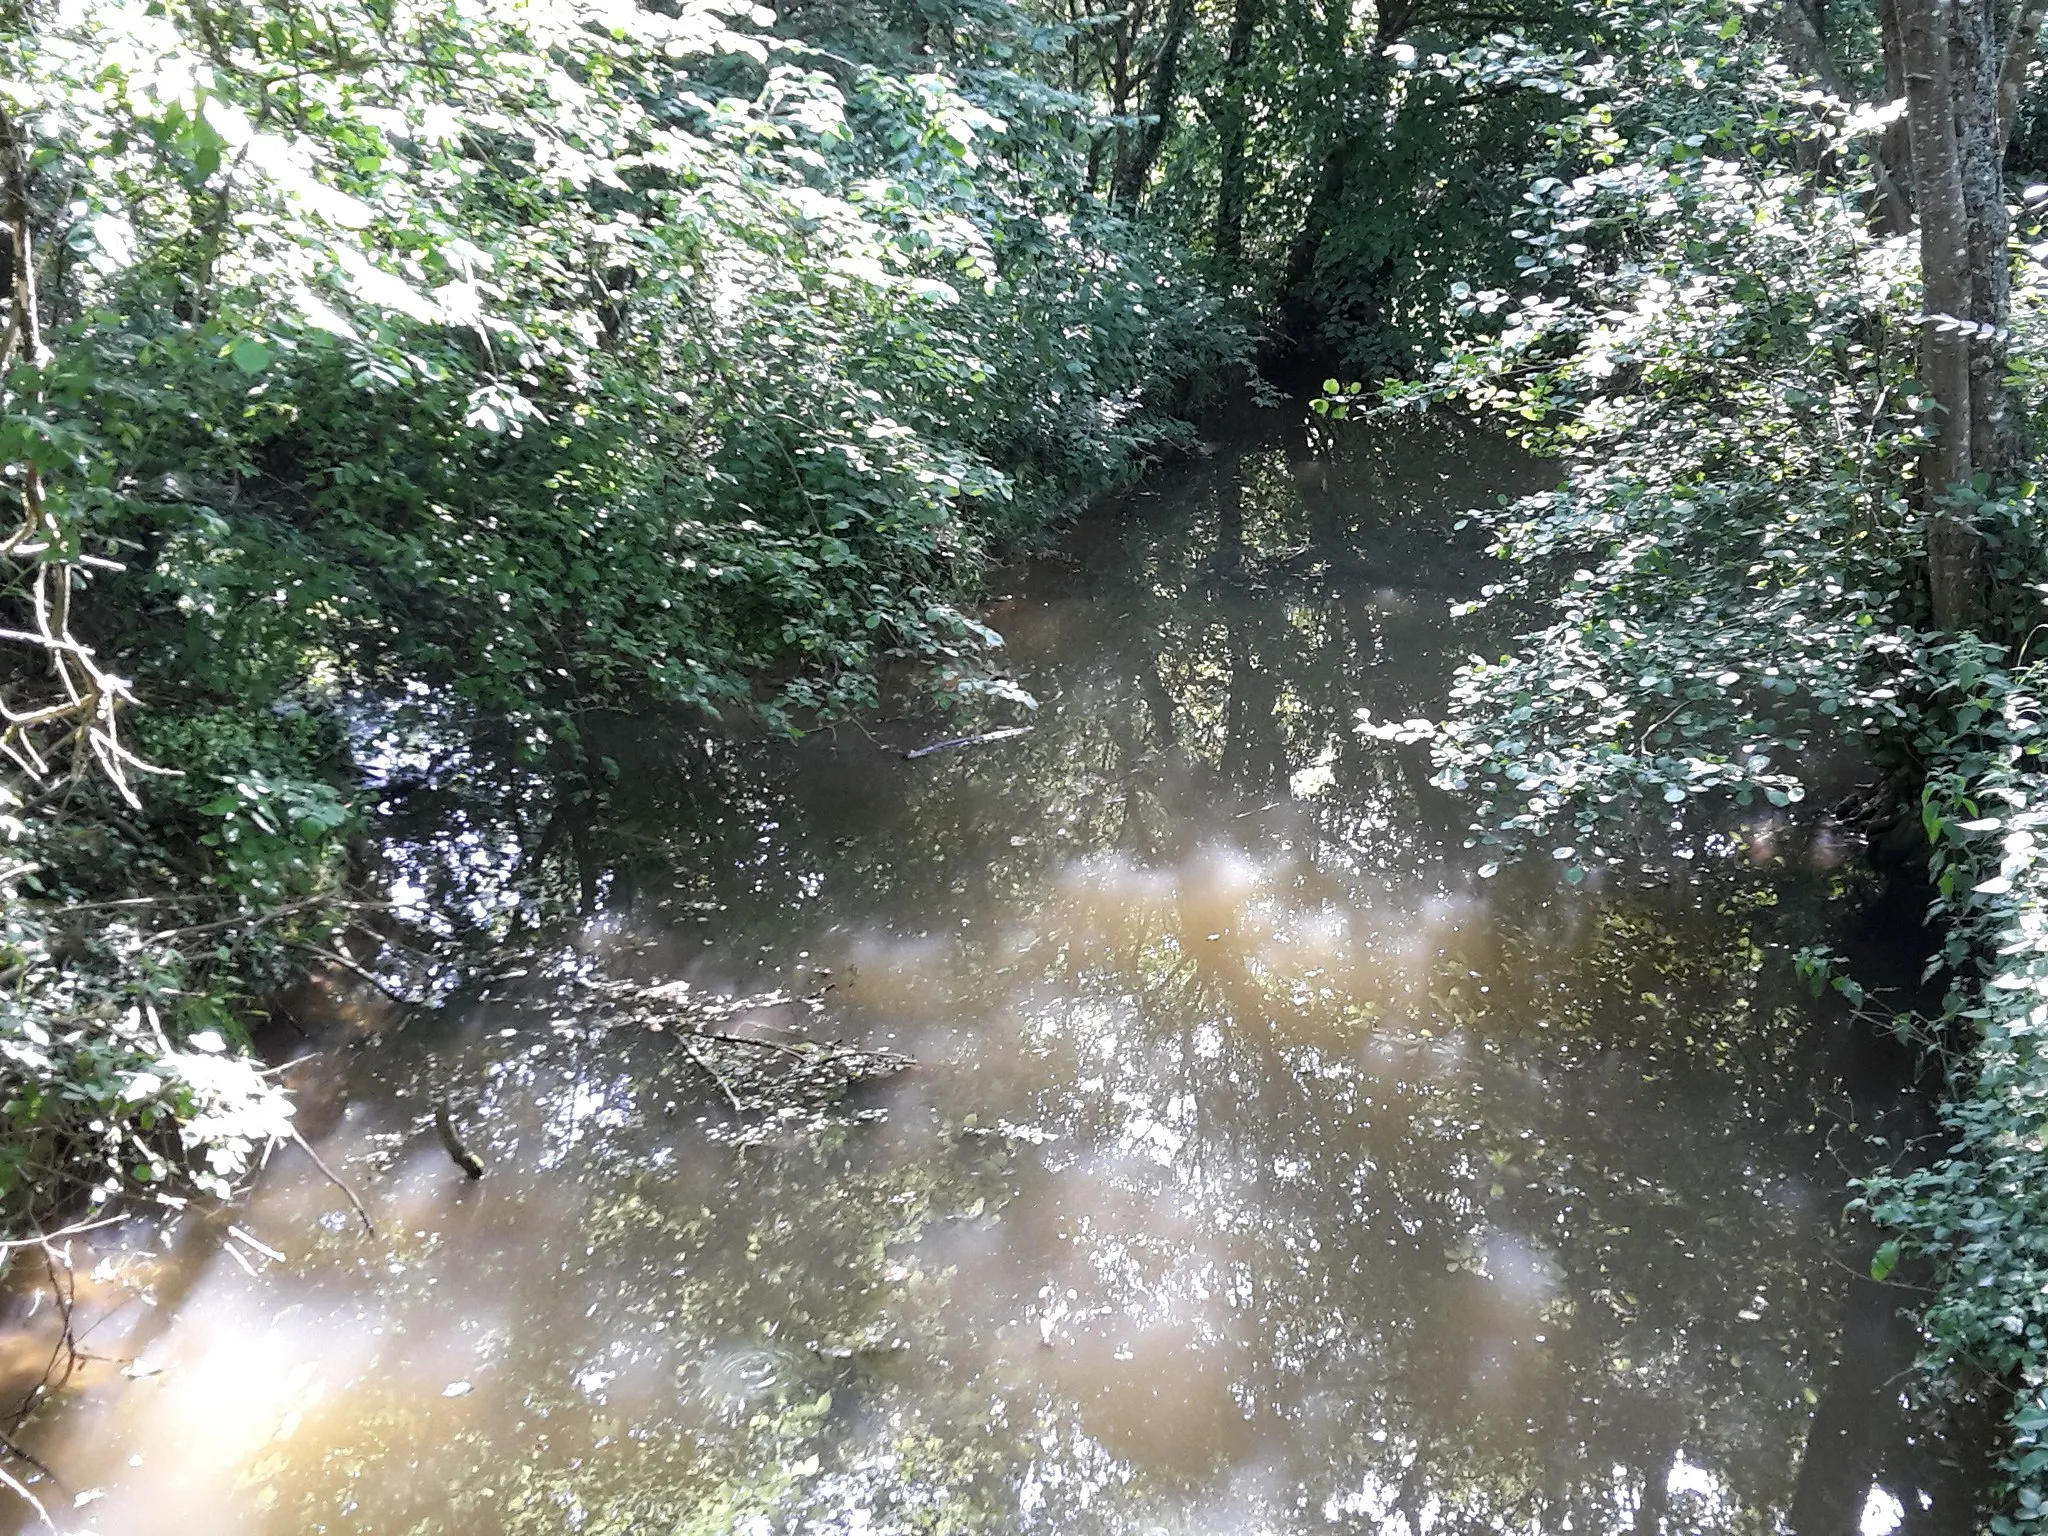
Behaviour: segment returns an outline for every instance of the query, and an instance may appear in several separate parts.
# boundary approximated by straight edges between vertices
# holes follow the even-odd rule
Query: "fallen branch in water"
[[[0,1466],[0,1483],[18,1495],[32,1508],[42,1524],[53,1533],[59,1533],[59,1529],[42,1503],[28,1487],[4,1468]]]
[[[435,1125],[440,1141],[450,1157],[469,1179],[476,1180],[484,1176],[485,1166],[463,1143],[455,1130],[446,1102],[436,1103],[434,1114]]]
[[[714,1081],[729,1103],[735,1116],[744,1115],[744,1110],[741,1102],[723,1075],[685,1038],[684,1047],[692,1061]]]
[[[1013,738],[1030,733],[1036,729],[1031,726],[1013,726],[975,735],[945,739],[920,748],[903,752],[904,760],[914,761],[950,749],[976,746]]]
[[[370,970],[336,950],[318,944],[306,943],[301,946],[313,954],[343,969],[371,986],[391,1001],[409,1009],[424,1006],[421,1000],[406,995],[384,981]]]
[[[708,1085],[740,1121],[766,1115],[771,1121],[789,1111],[823,1112],[859,1084],[894,1075],[913,1065],[909,1058],[887,1050],[807,1037],[779,1025],[763,1026],[769,1034],[754,1033],[743,1021],[768,1008],[783,1007],[822,1012],[830,986],[810,996],[792,997],[780,990],[737,997],[701,993],[681,979],[651,985],[579,976],[575,994],[585,1027],[597,1031],[632,1027],[672,1040],[694,1076],[711,1079]]]
[[[0,1252],[29,1247],[45,1247],[83,1233],[103,1228],[129,1220],[129,1216],[117,1214],[79,1223],[53,1232],[20,1239],[0,1241]]]
[[[7,1427],[9,1437],[19,1432],[43,1397],[68,1381],[83,1357],[73,1325],[75,1306],[75,1277],[71,1266],[68,1246],[61,1254],[46,1241],[42,1245],[45,1272],[49,1280],[50,1294],[59,1315],[59,1335],[40,1377],[16,1409]],[[61,1278],[59,1271],[59,1258],[63,1261]]]
[[[363,1203],[351,1186],[330,1168],[298,1131],[294,1130],[290,1138],[305,1151],[316,1167],[326,1178],[344,1193],[364,1225],[366,1232],[374,1239],[377,1235],[374,1223]]]
[[[68,1492],[63,1482],[45,1462],[7,1436],[0,1436],[0,1450],[22,1461],[40,1473],[62,1492]]]

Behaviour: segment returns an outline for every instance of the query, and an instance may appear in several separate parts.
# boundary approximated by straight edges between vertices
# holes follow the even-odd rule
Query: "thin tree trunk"
[[[1134,106],[1133,97],[1140,83],[1132,67],[1138,36],[1145,22],[1144,0],[1135,0],[1127,6],[1109,39],[1111,45],[1102,65],[1110,111],[1117,124],[1107,133],[1107,153],[1091,157],[1090,184],[1092,191],[1097,184],[1097,176],[1106,161],[1108,190],[1113,199],[1124,180],[1123,166],[1129,152],[1126,121]]]
[[[1341,68],[1334,84],[1338,101],[1337,118],[1324,147],[1319,177],[1283,267],[1280,293],[1290,329],[1299,340],[1306,334],[1314,308],[1307,291],[1355,163],[1383,130],[1389,68],[1385,50],[1400,38],[1413,10],[1407,0],[1381,0],[1374,34],[1363,62],[1363,75],[1355,89],[1341,76],[1349,71]],[[1323,55],[1347,66],[1351,6],[1343,0],[1328,0],[1318,29]],[[1310,31],[1314,25],[1303,11],[1304,41],[1315,47]]]
[[[1389,75],[1382,44],[1368,63],[1357,110],[1360,121],[1343,129],[1326,153],[1318,183],[1305,212],[1302,225],[1290,247],[1280,288],[1285,302],[1298,320],[1312,309],[1306,298],[1324,243],[1335,223],[1336,215],[1357,164],[1373,148],[1384,125],[1386,91]]]
[[[1235,0],[1225,59],[1223,102],[1219,117],[1219,186],[1213,241],[1216,269],[1226,281],[1234,279],[1242,267],[1244,226],[1249,200],[1246,169],[1248,75],[1256,32],[1261,18],[1261,0]]]
[[[1835,62],[1825,31],[1826,15],[1822,0],[1784,0],[1778,19],[1777,30],[1793,62],[1844,103],[1855,103],[1857,95]],[[1903,124],[1890,124],[1872,156],[1878,203],[1873,215],[1880,230],[1897,235],[1912,227],[1911,203],[1900,183],[1908,157]],[[1897,100],[1899,93],[1892,64],[1893,34],[1888,20],[1885,28],[1888,100]],[[1831,156],[1817,158],[1816,166],[1828,166]],[[1889,0],[1882,8],[1889,17]]]
[[[1282,291],[1290,300],[1300,294],[1313,276],[1322,245],[1332,226],[1335,210],[1349,176],[1350,166],[1358,151],[1358,134],[1348,133],[1331,146],[1325,156],[1321,174],[1304,215],[1302,226],[1291,244],[1283,272]]]
[[[1180,55],[1194,16],[1194,0],[1173,0],[1152,69],[1146,94],[1149,120],[1141,129],[1136,143],[1120,165],[1113,200],[1127,207],[1133,207],[1141,200],[1172,127],[1177,102]]]
[[[2009,222],[2001,173],[2004,143],[2000,125],[2001,73],[2007,51],[2000,46],[1994,0],[1953,0],[1952,68],[1957,99],[1958,144],[1969,242],[1970,329],[1964,333],[1971,358],[1971,475],[2001,476],[2015,458],[2016,444],[2006,385],[2007,365],[2005,330],[2010,310]]]
[[[1885,200],[1885,233],[1899,235],[1913,228],[1913,174],[1909,122],[1903,116],[1886,125],[1877,150],[1880,163],[1890,168],[1893,195]],[[1878,7],[1884,68],[1885,101],[1898,102],[1906,95],[1903,37],[1896,0],[1881,0]]]
[[[1935,623],[1942,628],[1968,627],[1980,608],[1982,553],[1975,528],[1955,513],[1951,498],[1970,483],[1975,468],[1972,449],[1971,350],[1965,328],[1971,307],[1969,218],[1965,198],[1950,47],[1953,0],[1897,0],[1921,241],[1923,292],[1921,383],[1939,411],[1936,442],[1922,464],[1930,587]]]
[[[2026,0],[2015,17],[2013,30],[2003,56],[1997,85],[1998,155],[2002,162],[2036,46],[2037,35],[2048,12],[2048,0]]]

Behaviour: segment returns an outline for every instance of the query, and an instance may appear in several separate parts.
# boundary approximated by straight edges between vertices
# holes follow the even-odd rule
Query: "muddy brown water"
[[[1332,462],[1276,438],[1233,440],[1098,511],[990,606],[1016,680],[1040,700],[1031,734],[906,763],[900,752],[955,728],[900,719],[784,744],[713,742],[651,724],[604,737],[619,774],[600,799],[463,764],[389,800],[395,886],[426,923],[500,952],[441,1006],[404,1016],[358,999],[298,1075],[306,1134],[375,1214],[374,1238],[296,1148],[279,1151],[244,1208],[132,1228],[77,1250],[86,1362],[23,1433],[64,1484],[35,1481],[61,1529],[117,1536],[1093,1532],[1097,1533],[1965,1531],[1974,1521],[1960,1450],[1906,1403],[1910,1294],[1855,1278],[1876,1239],[1844,1222],[1845,1184],[1915,1112],[1865,1037],[1793,984],[1791,947],[1853,941],[1858,878],[1823,835],[1765,824],[1653,843],[1639,867],[1573,889],[1542,868],[1482,880],[1421,754],[1363,739],[1354,718],[1431,715],[1479,632],[1449,614],[1488,574],[1456,511],[1530,484],[1533,471],[1477,438],[1438,431],[1366,441]],[[908,1054],[909,1072],[738,1118],[689,1042],[615,1000],[656,987],[723,1004],[727,1028],[765,1040],[841,1039]],[[435,1142],[430,1106],[443,1093],[489,1174],[466,1182]],[[34,1376],[48,1314],[16,1319],[2,1366]]]

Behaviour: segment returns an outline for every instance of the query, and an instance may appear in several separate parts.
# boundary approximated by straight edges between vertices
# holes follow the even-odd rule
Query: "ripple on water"
[[[812,1361],[800,1351],[769,1341],[722,1345],[700,1359],[686,1363],[679,1372],[686,1391],[722,1417],[737,1418],[753,1406],[801,1382]]]

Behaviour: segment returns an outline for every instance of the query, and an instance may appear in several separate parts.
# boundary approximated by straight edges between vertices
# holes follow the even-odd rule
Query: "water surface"
[[[1824,838],[1770,826],[1655,844],[1641,867],[1573,889],[1546,866],[1482,880],[1421,753],[1364,739],[1354,718],[1431,715],[1465,652],[1492,642],[1449,614],[1487,575],[1458,510],[1531,485],[1534,471],[1470,436],[1366,441],[1336,462],[1275,441],[1230,444],[1093,514],[990,608],[1015,678],[1041,700],[1033,734],[906,763],[900,752],[955,728],[901,718],[785,744],[712,741],[655,723],[600,734],[617,780],[581,787],[464,764],[390,800],[393,877],[439,929],[495,947],[489,973],[438,1008],[406,1013],[359,998],[296,1076],[307,1135],[371,1208],[375,1238],[297,1149],[281,1150],[245,1209],[129,1231],[79,1259],[88,1360],[24,1434],[67,1486],[38,1483],[63,1527],[114,1536],[801,1533],[1707,1532],[1969,1530],[1948,1451],[1901,1404],[1908,1295],[1854,1278],[1873,1241],[1839,1216],[1882,1096],[1848,1028],[1790,982],[1789,947],[1840,933],[1850,873]],[[710,1002],[728,1029],[768,1040],[849,1040],[909,1055],[914,1069],[773,1112],[733,1115],[726,1081],[682,1033]],[[430,1105],[444,1095],[490,1174],[468,1184],[435,1142]],[[46,1314],[16,1327],[18,1361],[47,1346]]]

